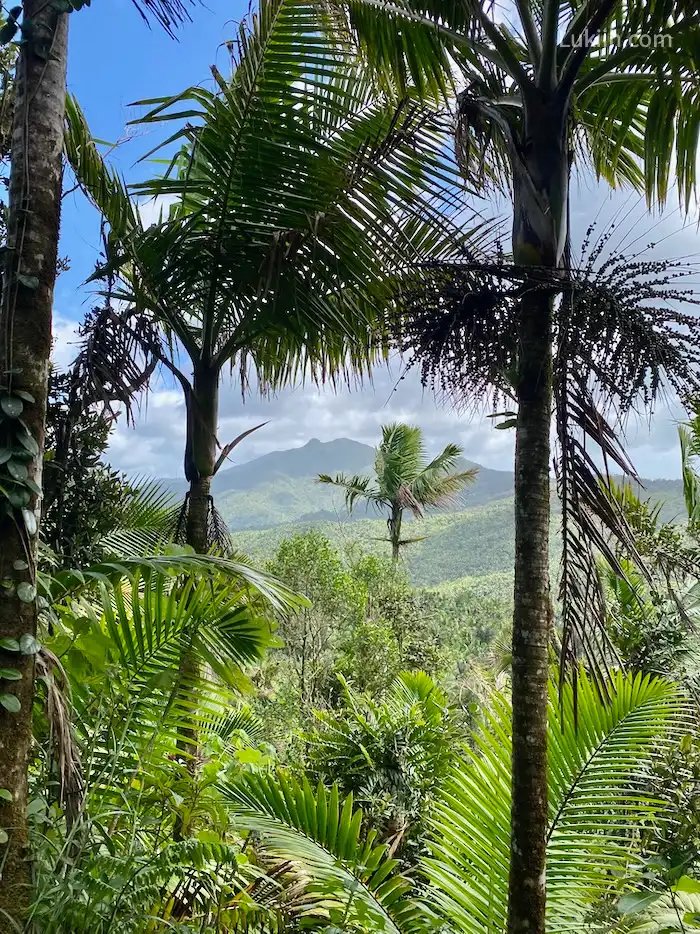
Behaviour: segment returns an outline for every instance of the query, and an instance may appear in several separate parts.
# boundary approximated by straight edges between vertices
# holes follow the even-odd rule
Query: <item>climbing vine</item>
[[[26,403],[32,404],[36,401],[31,394],[23,390],[0,386],[0,521],[9,521],[17,524],[25,545],[26,559],[15,559],[12,570],[14,576],[5,577],[0,581],[5,597],[15,594],[22,603],[33,603],[37,598],[34,568],[28,540],[37,533],[37,520],[31,505],[32,495],[41,496],[41,491],[31,474],[40,450],[39,445],[22,417]],[[20,680],[22,676],[18,668],[9,665],[0,668],[0,705],[12,714],[20,711],[20,701],[15,695],[3,690],[5,683]],[[0,638],[0,647],[4,652],[25,655],[35,654],[40,647],[34,636],[28,632],[19,638]],[[16,575],[29,579],[17,580]]]

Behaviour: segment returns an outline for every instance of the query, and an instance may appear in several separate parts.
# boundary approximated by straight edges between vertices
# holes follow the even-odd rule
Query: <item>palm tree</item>
[[[260,739],[258,728],[239,701],[246,684],[245,669],[260,660],[273,635],[273,618],[296,612],[305,601],[273,578],[250,567],[245,561],[171,552],[148,558],[116,557],[103,564],[40,576],[40,587],[54,627],[36,656],[40,681],[35,732],[38,758],[57,767],[33,773],[39,795],[59,807],[60,816],[37,845],[32,923],[43,931],[110,931],[128,915],[137,931],[150,927],[149,915],[161,907],[167,913],[172,881],[217,864],[211,884],[245,886],[240,873],[229,874],[232,854],[240,855],[240,848],[220,840],[210,849],[193,840],[182,846],[168,842],[174,824],[210,829],[217,810],[211,806],[212,766],[200,782],[193,782],[180,753],[181,737],[190,727],[194,708],[199,728],[217,745],[220,757],[234,763],[234,739],[246,730]],[[184,683],[177,674],[184,645],[200,659],[199,677]],[[125,884],[112,900],[94,896],[104,874],[113,879],[120,874]],[[143,872],[156,874],[158,882],[135,879]],[[87,900],[78,907],[74,892],[85,890]],[[109,848],[103,848],[105,826],[109,826]]]
[[[320,780],[327,786],[336,783],[343,794],[353,793],[355,804],[363,808],[367,827],[377,828],[381,842],[386,842],[392,855],[398,855],[404,860],[413,860],[420,851],[427,829],[429,810],[436,791],[451,772],[453,764],[453,748],[463,737],[446,695],[424,671],[403,671],[395,678],[380,701],[356,690],[342,678],[342,705],[338,709],[316,711],[317,725],[306,735],[308,760],[306,768],[310,781]]]
[[[318,898],[319,923],[335,903],[348,918],[398,934],[416,934],[442,927],[465,934],[504,931],[507,922],[509,862],[511,711],[505,697],[495,695],[470,743],[455,751],[450,773],[432,804],[428,853],[419,864],[420,874],[402,875],[399,864],[377,841],[376,831],[362,833],[362,812],[355,809],[352,794],[343,801],[336,784],[330,789],[284,773],[252,776],[223,789],[238,824],[257,833],[275,862],[297,861],[311,880],[301,901],[306,911]],[[633,845],[643,829],[666,820],[673,800],[664,801],[649,790],[646,768],[652,755],[668,755],[693,720],[693,711],[676,687],[663,680],[617,673],[608,688],[615,701],[608,704],[592,681],[582,674],[577,701],[570,683],[560,694],[556,684],[549,684],[551,766],[547,806],[548,928],[554,932],[585,928],[602,899],[611,900],[644,883],[644,865]],[[578,729],[570,726],[575,702],[578,707]],[[415,886],[415,877],[428,879],[428,885]]]
[[[112,296],[128,302],[134,313],[159,323],[167,344],[146,345],[182,386],[187,408],[186,477],[189,482],[187,541],[199,552],[209,548],[210,484],[232,448],[217,443],[218,390],[225,367],[237,369],[244,392],[254,377],[263,392],[305,375],[323,381],[362,371],[377,357],[374,338],[384,330],[383,311],[393,294],[391,276],[402,262],[454,250],[454,230],[434,204],[454,196],[445,187],[453,180],[434,115],[409,100],[397,106],[372,85],[350,48],[323,42],[313,7],[298,0],[265,0],[250,24],[243,23],[235,45],[233,73],[227,79],[214,70],[215,90],[192,88],[177,97],[159,100],[141,123],[175,120],[179,128],[169,140],[183,143],[167,173],[132,187],[140,197],[162,198],[170,205],[161,221],[145,230],[122,180],[104,165],[75,101],[69,103],[66,149],[79,182],[110,224],[108,264],[101,272],[120,277]],[[177,365],[179,352],[186,357],[191,373]]]
[[[673,159],[686,209],[695,190],[696,142],[683,128],[697,125],[694,49],[700,27],[694,10],[683,1],[659,7],[618,0],[588,0],[571,4],[555,0],[518,0],[505,22],[495,20],[492,4],[478,0],[448,5],[419,0],[378,3],[368,0],[347,0],[339,4],[374,70],[401,89],[409,78],[433,98],[448,94],[457,71],[457,149],[468,178],[501,185],[513,202],[512,259],[519,272],[510,291],[518,298],[510,322],[516,342],[513,354],[503,354],[495,332],[497,317],[490,315],[491,345],[482,349],[481,374],[488,355],[495,357],[500,383],[517,403],[515,478],[515,576],[513,642],[513,820],[509,931],[543,934],[545,913],[545,855],[547,744],[547,656],[552,614],[549,575],[550,432],[554,382],[552,352],[557,312],[566,312],[569,302],[555,303],[568,265],[569,176],[574,158],[581,158],[612,183],[627,182],[644,189],[648,198],[666,198]],[[558,367],[562,385],[567,383],[566,365]],[[665,46],[652,37],[669,36]],[[505,355],[510,367],[499,366]]]
[[[423,436],[420,428],[398,423],[382,426],[382,441],[376,452],[374,478],[361,475],[350,477],[340,474],[333,478],[328,475],[319,475],[318,482],[334,485],[344,490],[347,508],[351,511],[358,500],[363,500],[372,505],[377,511],[390,513],[387,519],[388,540],[391,544],[393,561],[398,562],[401,547],[421,539],[401,537],[403,514],[407,508],[415,518],[423,518],[425,507],[438,507],[453,501],[465,487],[476,480],[478,468],[455,471],[464,450],[456,444],[449,444],[433,460],[427,461]]]
[[[56,274],[61,197],[63,133],[67,59],[68,12],[81,7],[83,2],[47,3],[42,0],[28,0],[10,12],[2,30],[4,43],[22,29],[16,70],[4,284],[0,314],[0,405],[3,413],[2,444],[5,453],[0,470],[0,536],[2,556],[0,577],[14,581],[13,589],[4,589],[0,609],[0,639],[13,641],[36,635],[35,571],[37,534],[40,515],[41,473],[52,332],[51,321],[54,282]],[[31,710],[34,685],[34,658],[31,652],[13,658],[0,644],[0,666],[19,675],[3,692],[0,719],[0,786],[7,795],[0,818],[0,835],[9,837],[3,857],[3,883],[0,895],[0,933],[13,931],[12,917],[21,918],[28,904],[30,879],[26,816],[27,762],[31,737]],[[133,0],[143,16],[151,15],[169,30],[187,14],[181,0]]]
[[[243,23],[233,50],[234,66],[229,79],[214,69],[215,89],[192,88],[177,97],[160,100],[142,122],[176,121],[178,127],[167,143],[182,143],[167,173],[133,187],[138,196],[164,199],[169,206],[159,223],[144,229],[137,206],[121,179],[102,161],[76,102],[69,101],[66,149],[78,180],[109,224],[107,264],[95,276],[118,280],[110,296],[127,304],[126,329],[145,319],[160,328],[158,339],[144,338],[141,351],[162,363],[182,387],[188,413],[184,465],[188,487],[184,539],[200,554],[214,546],[221,523],[211,500],[211,480],[239,440],[220,446],[218,439],[219,388],[224,369],[237,370],[244,393],[254,377],[263,392],[308,375],[320,382],[367,370],[385,333],[385,311],[395,293],[392,276],[408,260],[453,252],[456,233],[439,208],[454,197],[453,178],[434,115],[409,99],[398,105],[375,89],[350,48],[323,41],[314,7],[298,0],[264,0],[250,23]],[[182,678],[196,677],[193,657],[182,657]]]

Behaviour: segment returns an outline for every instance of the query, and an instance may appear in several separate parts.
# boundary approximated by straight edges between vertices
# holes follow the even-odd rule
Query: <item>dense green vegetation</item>
[[[429,515],[421,522],[417,534],[424,538],[407,549],[403,560],[414,586],[432,587],[457,581],[463,577],[475,578],[512,573],[514,546],[513,497],[503,497],[486,504],[452,512]],[[282,541],[302,529],[316,529],[340,547],[354,541],[361,542],[366,549],[381,554],[387,551],[381,541],[385,530],[384,520],[366,518],[349,523],[341,513],[337,518],[310,522],[299,519],[293,524],[274,525],[270,528],[233,531],[232,540],[237,547],[262,560],[267,560]],[[683,520],[682,482],[659,482],[644,489],[654,503],[663,503],[662,516],[668,521]],[[554,535],[551,545],[552,564],[554,568],[561,555],[561,541]],[[553,502],[553,522],[560,523],[560,511]]]
[[[505,20],[488,3],[434,4],[429,0],[262,0],[229,36],[230,68],[182,92],[145,100],[139,126],[168,137],[142,156],[149,175],[129,184],[66,89],[68,18],[91,15],[84,0],[25,0],[0,23],[0,158],[8,162],[0,323],[0,934],[573,934],[690,934],[700,931],[700,342],[692,262],[644,261],[587,238],[577,265],[571,240],[569,182],[574,166],[665,201],[674,171],[685,213],[696,207],[699,21],[692,3],[517,1]],[[427,429],[398,421],[382,426],[375,449],[346,439],[273,453],[227,470],[223,467],[260,423],[228,441],[220,437],[219,398],[223,374],[263,395],[306,380],[355,383],[391,354],[403,354],[427,387],[465,406],[493,404],[496,429],[515,432],[515,470],[483,470],[454,442],[431,451]],[[89,281],[100,283],[100,302],[82,322],[76,359],[64,373],[50,367],[51,323],[66,165],[85,208],[99,212],[103,247]],[[184,480],[139,482],[108,466],[114,422],[147,401],[156,375],[183,394]],[[681,480],[643,483],[624,451],[624,418],[654,405],[669,387],[689,411],[678,432]],[[134,0],[139,12],[171,33],[193,13],[182,0]],[[498,188],[512,209],[512,237],[507,247],[477,198]],[[143,197],[163,208],[151,224],[144,222]],[[666,31],[674,47],[639,41]]]

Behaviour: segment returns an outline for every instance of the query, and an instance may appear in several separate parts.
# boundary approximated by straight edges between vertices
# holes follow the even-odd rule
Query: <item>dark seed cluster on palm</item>
[[[584,656],[597,668],[603,664],[608,650],[604,629],[605,611],[597,564],[599,554],[622,576],[621,554],[645,567],[622,509],[610,493],[610,476],[618,472],[634,483],[640,480],[624,449],[624,432],[627,416],[652,408],[665,390],[687,401],[700,394],[700,317],[696,312],[699,301],[689,283],[697,268],[682,261],[646,260],[608,250],[613,227],[592,244],[594,226],[587,232],[579,261],[561,270],[523,268],[509,262],[501,249],[491,260],[469,254],[457,262],[424,264],[406,274],[397,295],[398,312],[392,324],[393,345],[405,356],[408,368],[419,368],[422,384],[462,408],[482,406],[490,399],[497,405],[511,405],[517,380],[518,350],[516,341],[519,300],[528,290],[545,290],[555,295],[554,411],[557,440],[555,470],[562,507],[563,554],[559,594],[562,616],[564,658],[571,663]]]

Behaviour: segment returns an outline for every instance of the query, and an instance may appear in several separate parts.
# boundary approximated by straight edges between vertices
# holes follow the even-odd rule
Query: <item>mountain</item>
[[[318,473],[337,474],[372,473],[375,453],[372,447],[344,438],[324,443],[314,439],[300,448],[272,453],[240,466],[229,469],[214,478],[214,491],[217,496],[217,506],[231,530],[272,528],[278,525],[297,522],[310,523],[329,521],[355,523],[363,519],[377,517],[371,506],[358,502],[351,516],[347,514],[342,491],[328,485],[319,484],[316,480]],[[464,505],[477,506],[512,494],[513,481],[511,472],[480,468],[477,482],[466,491],[458,508]],[[463,460],[461,467],[478,466]]]
[[[351,516],[347,516],[342,491],[315,482],[318,473],[339,474],[372,473],[375,452],[372,447],[346,437],[329,442],[312,439],[302,447],[272,452],[245,463],[222,470],[215,476],[212,485],[218,509],[232,530],[273,528],[277,525],[297,522],[356,521],[377,515],[369,506],[359,502]],[[512,473],[481,468],[477,483],[466,492],[463,503],[475,506],[512,494]],[[162,481],[179,496],[185,493],[185,480],[172,478]],[[464,460],[462,467],[478,466]]]
[[[313,478],[320,473],[334,473],[340,471],[352,474],[367,471],[374,460],[374,448],[347,438],[341,438],[330,442],[323,442],[313,438],[303,446],[286,450],[271,452],[246,463],[228,468],[219,472],[213,480],[213,492],[218,493],[254,489],[266,484],[276,482],[281,478]]]
[[[407,546],[404,552],[404,560],[413,584],[419,587],[435,587],[469,582],[472,589],[475,581],[498,580],[501,593],[509,593],[512,587],[512,572],[514,560],[514,524],[512,486],[509,495],[476,504],[454,512],[429,515],[414,527],[411,533],[421,536],[423,540]],[[358,541],[366,551],[388,554],[385,520],[365,518],[350,524],[346,521],[295,522],[264,529],[239,530],[233,533],[233,540],[236,547],[260,563],[271,558],[282,540],[309,528],[315,528],[341,550]],[[672,521],[684,515],[681,480],[648,481],[641,495],[663,503],[662,520]],[[560,514],[558,501],[553,496],[551,550],[552,568],[557,566],[561,551],[559,532]]]
[[[342,471],[348,473],[359,473],[367,471],[374,461],[374,448],[348,438],[341,438],[330,442],[322,442],[317,439],[312,439],[301,447],[272,452],[247,462],[220,470],[213,479],[212,490],[215,495],[233,491],[250,491],[269,484],[274,484],[284,478],[297,479],[310,479],[321,473],[333,473]],[[162,482],[178,494],[188,489],[184,478],[166,478]]]
[[[236,546],[261,562],[271,557],[282,539],[311,527],[317,529],[342,548],[357,540],[367,549],[387,553],[385,520],[359,503],[351,517],[346,512],[342,491],[316,482],[317,473],[371,473],[375,449],[350,439],[342,438],[326,443],[313,439],[302,447],[274,452],[222,471],[214,478],[213,486],[217,507],[231,529]],[[476,483],[467,489],[461,501],[449,510],[433,511],[410,533],[424,538],[406,549],[405,558],[412,580],[418,586],[434,586],[462,580],[508,580],[512,572],[514,553],[512,472],[480,467]],[[646,480],[641,495],[665,504],[661,515],[669,522],[684,514],[681,480]],[[552,558],[558,559],[558,505],[553,502]],[[180,493],[184,488],[184,481],[165,481]],[[478,466],[464,460],[463,466]]]

